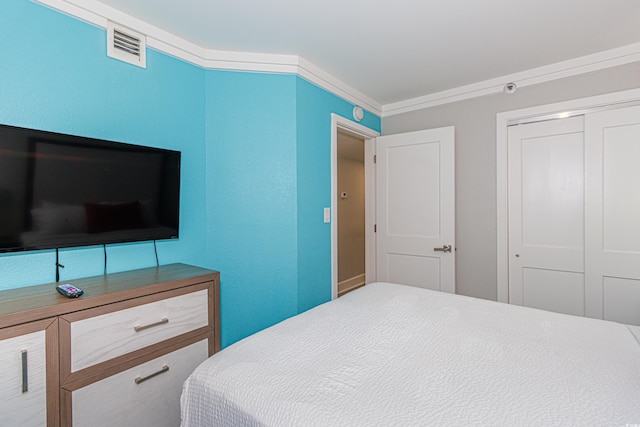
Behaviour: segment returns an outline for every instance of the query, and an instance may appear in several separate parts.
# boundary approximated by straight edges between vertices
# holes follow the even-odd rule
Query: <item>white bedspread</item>
[[[570,316],[399,285],[375,283],[281,323],[232,345],[204,362],[185,382],[181,402],[183,427],[202,426],[393,426],[530,425],[621,426],[640,423],[640,343],[627,327],[616,323]]]

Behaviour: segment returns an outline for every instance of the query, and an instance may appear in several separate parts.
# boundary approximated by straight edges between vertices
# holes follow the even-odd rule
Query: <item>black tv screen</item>
[[[177,238],[179,229],[180,152],[36,130],[0,125],[0,252],[6,252]]]

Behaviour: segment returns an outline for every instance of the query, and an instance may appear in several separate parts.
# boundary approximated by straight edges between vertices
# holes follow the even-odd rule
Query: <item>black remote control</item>
[[[69,284],[64,284],[62,285],[58,285],[56,286],[56,290],[62,295],[69,298],[77,298],[83,294],[83,290],[80,289]]]

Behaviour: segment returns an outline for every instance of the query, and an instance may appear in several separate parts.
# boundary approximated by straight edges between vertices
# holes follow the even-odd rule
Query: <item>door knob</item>
[[[434,248],[434,251],[439,252],[441,252],[450,253],[452,249],[451,245],[443,245],[443,247],[438,247]]]

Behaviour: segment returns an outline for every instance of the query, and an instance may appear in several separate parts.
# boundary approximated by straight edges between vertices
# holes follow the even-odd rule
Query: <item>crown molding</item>
[[[383,113],[381,104],[338,79],[298,55],[286,55],[244,52],[224,51],[204,48],[141,20],[95,0],[32,0],[36,2],[73,17],[102,28],[107,28],[107,21],[112,21],[146,35],[147,46],[151,48],[206,69],[289,74],[295,74],[338,96],[379,116]]]
[[[612,67],[640,61],[640,42],[621,47],[532,69],[455,88],[382,106],[382,117],[390,116],[481,96],[503,92],[505,84],[512,82],[519,88]]]
[[[48,7],[102,28],[106,28],[108,19],[147,35],[147,46],[205,69],[272,73],[295,74],[340,97],[381,117],[386,117],[454,102],[502,92],[505,84],[511,82],[515,83],[519,88],[616,66],[640,61],[640,43],[633,44],[496,78],[389,104],[381,104],[345,83],[298,55],[286,55],[215,50],[204,48],[141,20],[95,0],[32,0]]]

